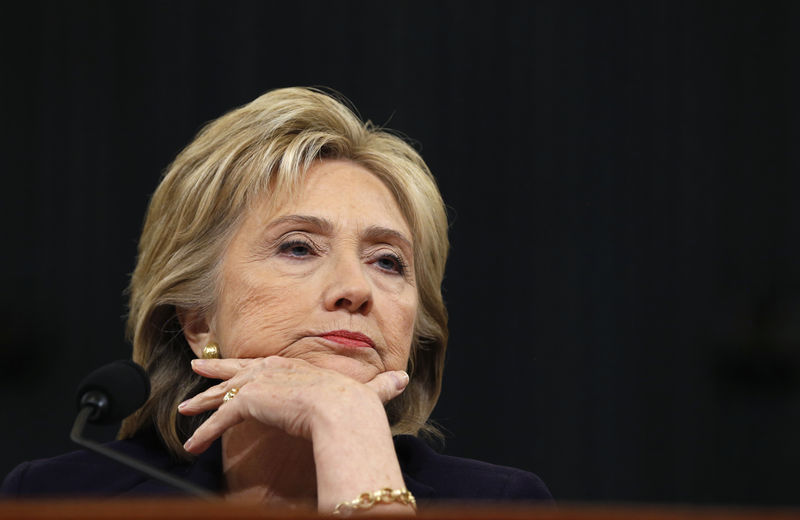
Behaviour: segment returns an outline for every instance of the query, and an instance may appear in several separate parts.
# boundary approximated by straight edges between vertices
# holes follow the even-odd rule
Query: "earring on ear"
[[[219,359],[221,358],[219,350],[218,343],[212,342],[205,346],[202,350],[202,359]]]

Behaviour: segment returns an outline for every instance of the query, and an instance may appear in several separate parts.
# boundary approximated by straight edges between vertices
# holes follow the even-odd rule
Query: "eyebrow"
[[[318,217],[303,215],[287,215],[278,218],[269,223],[267,227],[269,229],[286,224],[304,225],[318,229],[324,234],[332,234],[333,230],[333,225],[330,221]]]
[[[333,234],[334,226],[331,222],[326,219],[307,215],[286,215],[276,219],[268,224],[268,229],[286,224],[305,225],[317,229],[323,234]],[[413,251],[413,246],[411,241],[402,233],[393,229],[381,226],[369,226],[363,232],[363,238],[369,241],[376,241],[390,239],[394,239],[404,245],[411,251]]]
[[[370,226],[364,230],[363,236],[370,241],[384,240],[388,238],[392,238],[406,246],[411,251],[413,251],[413,247],[411,241],[400,232],[393,229],[380,226]]]

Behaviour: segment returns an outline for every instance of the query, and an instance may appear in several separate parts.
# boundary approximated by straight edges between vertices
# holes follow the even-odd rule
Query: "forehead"
[[[393,229],[403,234],[411,241],[411,231],[396,200],[391,192],[379,178],[362,166],[348,161],[338,160],[329,160],[316,162],[303,176],[293,194],[279,202],[273,200],[268,196],[262,198],[250,213],[248,220],[257,219],[260,225],[266,225],[275,220],[287,215],[305,215],[325,219],[336,225],[377,226]]]

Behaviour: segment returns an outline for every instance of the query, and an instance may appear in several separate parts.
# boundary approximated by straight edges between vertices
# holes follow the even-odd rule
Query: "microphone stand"
[[[82,407],[77,416],[70,434],[70,440],[90,450],[105,456],[127,466],[197,497],[207,500],[219,500],[218,496],[211,492],[159,469],[146,464],[131,457],[113,450],[99,443],[83,437],[83,431],[91,415],[96,411],[92,405],[87,405]]]

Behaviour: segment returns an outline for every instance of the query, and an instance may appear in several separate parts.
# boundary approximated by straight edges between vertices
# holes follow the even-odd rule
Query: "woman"
[[[323,512],[344,512],[360,506],[357,497],[375,492],[382,512],[409,512],[415,495],[422,499],[550,499],[547,488],[531,473],[436,454],[414,436],[431,428],[426,423],[440,392],[447,335],[446,312],[440,292],[448,246],[446,214],[435,181],[419,155],[400,138],[362,122],[341,102],[315,89],[292,88],[273,91],[209,124],[170,166],[150,203],[131,284],[128,330],[134,344],[134,359],[151,374],[152,396],[140,410],[124,422],[116,447],[234,498],[269,503],[310,503]],[[93,458],[95,470],[76,471],[67,484],[52,476],[71,473],[93,455],[77,453],[20,467],[4,482],[5,493],[100,491],[113,494],[164,492],[158,484]]]

